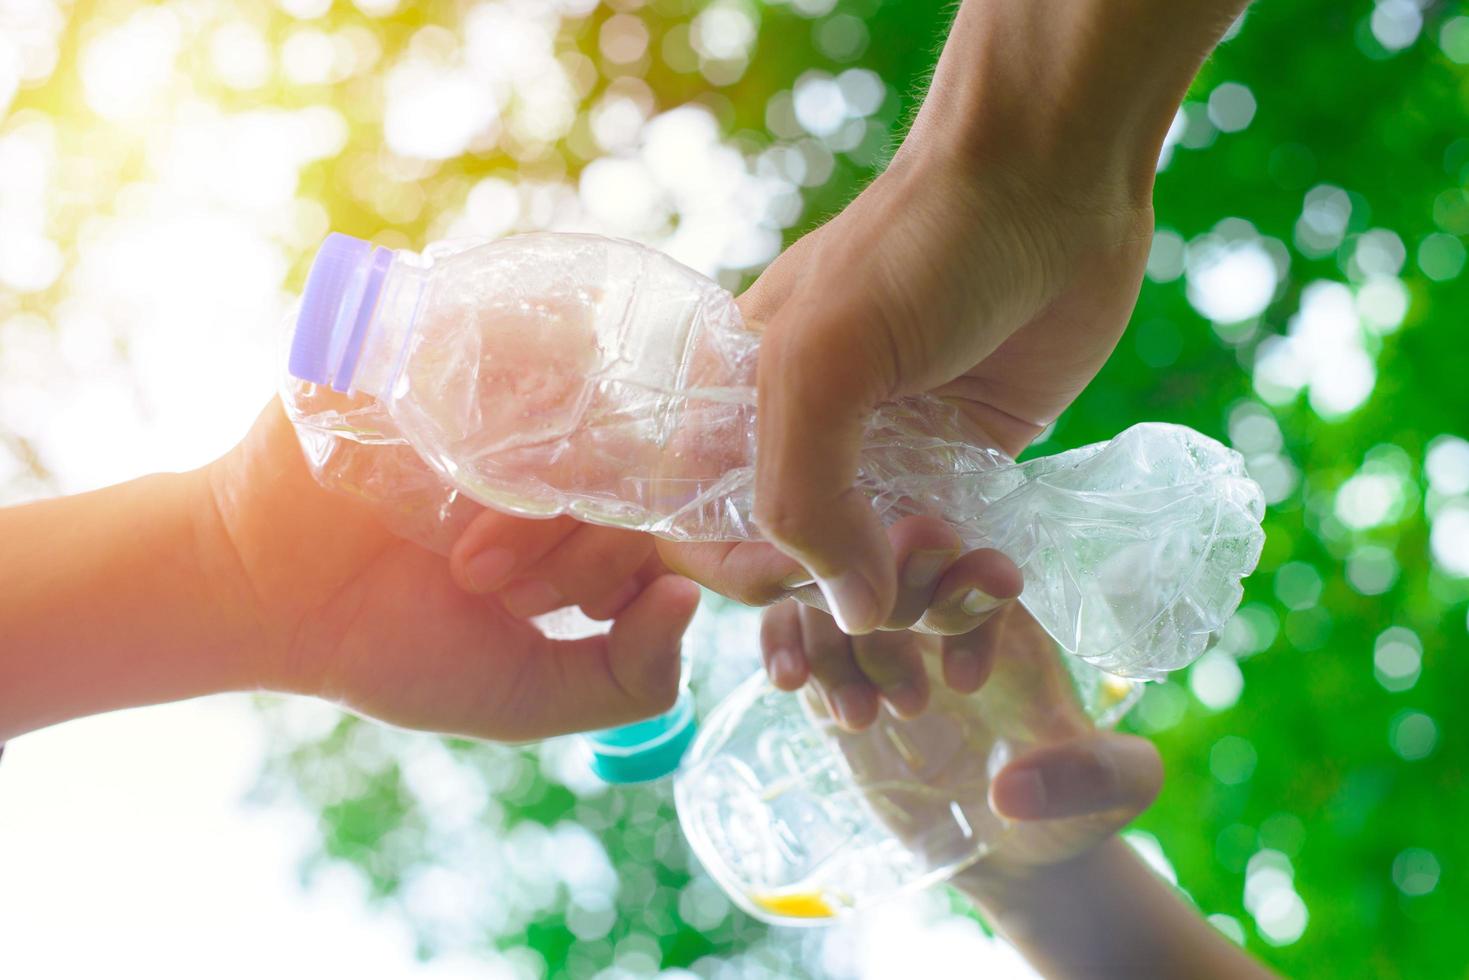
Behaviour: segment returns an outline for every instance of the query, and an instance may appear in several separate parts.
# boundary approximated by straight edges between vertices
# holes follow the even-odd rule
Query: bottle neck
[[[389,268],[376,304],[366,328],[360,357],[350,381],[351,391],[369,395],[385,402],[391,400],[394,388],[401,373],[427,279],[427,269],[415,263],[413,253],[401,252],[396,254]]]

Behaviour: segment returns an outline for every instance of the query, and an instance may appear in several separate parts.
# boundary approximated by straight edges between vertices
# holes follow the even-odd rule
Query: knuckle
[[[776,584],[761,582],[740,582],[725,594],[744,605],[752,607],[766,607],[778,602],[786,597],[785,592]]]
[[[756,607],[767,607],[789,597],[779,582],[772,582],[729,565],[721,567],[721,573],[713,576],[716,581],[705,583],[719,592],[747,606]]]
[[[919,613],[910,607],[905,607],[900,603],[893,615],[881,628],[890,631],[905,631],[911,629],[919,619]]]
[[[809,509],[795,500],[794,496],[782,490],[773,496],[767,494],[758,496],[754,509],[754,519],[757,526],[770,540],[792,547],[800,547],[806,543],[813,517]]]

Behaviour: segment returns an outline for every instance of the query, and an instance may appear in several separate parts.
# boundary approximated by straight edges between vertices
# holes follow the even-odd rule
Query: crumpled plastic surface
[[[285,376],[280,389],[283,404],[294,426],[311,472],[321,485],[370,504],[390,531],[435,553],[447,556],[454,542],[484,506],[445,482],[396,431],[392,420],[377,400],[359,394],[347,395]],[[569,640],[603,634],[611,627],[609,622],[592,620],[573,606],[532,618],[532,622],[547,638]]]
[[[1025,573],[1024,604],[1061,646],[1102,669],[1121,676],[1155,678],[1194,662],[1237,609],[1243,597],[1241,580],[1255,570],[1263,545],[1264,493],[1246,473],[1239,454],[1185,426],[1151,423],[1133,426],[1111,441],[1029,461],[990,477],[975,478],[988,487],[1021,478],[1004,496],[989,498],[959,530],[966,541],[984,542],[1010,556]]]
[[[482,506],[453,487],[428,466],[400,434],[380,403],[368,396],[344,394],[287,377],[281,387],[282,402],[295,429],[311,472],[321,485],[372,504],[389,530],[436,553],[447,555],[454,542]]]
[[[531,517],[561,514],[686,541],[758,539],[752,515],[758,334],[747,329],[728,291],[643,245],[584,235],[537,234],[404,256],[418,282],[413,323],[389,325],[382,336],[407,339],[396,348],[367,346],[368,373],[385,380],[381,403],[363,395],[343,396],[287,378],[286,401],[318,480],[379,504],[395,532],[444,552],[472,510],[468,501]],[[1022,602],[1065,650],[1113,674],[1153,678],[1191,663],[1234,612],[1263,545],[1263,496],[1237,453],[1190,429],[1166,424],[1140,424],[1108,442],[1018,464],[996,450],[973,445],[955,407],[921,395],[880,407],[867,429],[857,482],[886,523],[920,512],[954,523],[967,547],[997,547],[1026,574]]]

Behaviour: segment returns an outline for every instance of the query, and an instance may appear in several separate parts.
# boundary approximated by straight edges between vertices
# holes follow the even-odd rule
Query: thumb
[[[990,805],[999,815],[1018,821],[1043,820],[1116,813],[1119,828],[1151,804],[1159,792],[1163,776],[1161,759],[1152,743],[1141,737],[1102,732],[1037,749],[1009,763],[996,777],[990,788]]]
[[[754,518],[767,540],[811,571],[840,627],[850,635],[872,632],[888,618],[896,599],[896,573],[887,537],[867,498],[855,486],[866,421],[885,390],[884,379],[893,369],[872,352],[881,345],[863,344],[846,319],[810,318],[812,303],[792,302],[769,326],[760,345]]]
[[[650,583],[638,597],[620,611],[608,634],[569,641],[549,641],[543,655],[527,662],[525,691],[538,692],[531,699],[520,699],[529,716],[522,718],[523,738],[534,738],[611,727],[647,718],[670,709],[678,695],[681,639],[699,603],[698,586],[677,576],[665,575]]]

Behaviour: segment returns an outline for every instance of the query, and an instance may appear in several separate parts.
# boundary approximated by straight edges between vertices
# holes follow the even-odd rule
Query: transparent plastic
[[[1090,704],[1071,687],[1072,679],[1053,656],[1040,666],[1027,662],[1020,671],[998,671],[976,695],[957,695],[934,677],[931,706],[922,716],[904,722],[884,710],[872,728],[855,734],[836,726],[810,687],[795,695],[776,691],[761,673],[752,677],[710,713],[674,782],[681,827],[702,865],[739,906],[768,922],[813,925],[950,877],[1006,843],[1015,829],[988,807],[989,781],[1010,759],[1042,743],[1073,737],[1089,728],[1088,709],[1106,723],[1125,711],[1142,687],[1080,665],[1095,698]]]
[[[450,528],[462,498],[528,517],[561,514],[687,541],[752,539],[757,334],[747,329],[729,292],[666,256],[633,243],[585,235],[539,234],[393,256],[349,377],[339,379],[361,403],[346,413],[311,411],[324,385],[295,385],[296,420],[302,429],[375,446],[394,445],[378,473],[360,472],[324,444],[306,449],[324,483],[350,478],[356,488],[400,503],[398,519],[422,536],[435,514]],[[1021,601],[1065,650],[1115,674],[1155,678],[1196,658],[1237,607],[1262,545],[1263,496],[1236,453],[1188,428],[1161,424],[1138,425],[1109,442],[1019,464],[995,450],[970,444],[955,408],[922,395],[883,406],[868,425],[857,482],[885,522],[922,512],[954,523],[967,547],[996,546],[1022,567],[1026,584]],[[403,475],[414,453],[442,478],[438,490],[420,496],[424,475]]]
[[[399,536],[436,553],[447,556],[454,542],[483,506],[454,487],[430,467],[397,432],[394,422],[376,399],[360,394],[348,394],[286,376],[280,390],[283,405],[293,424],[311,472],[322,485],[372,505],[387,528]],[[572,639],[605,633],[611,627],[609,622],[591,620],[575,607],[568,607],[535,617],[532,621],[547,638]]]

